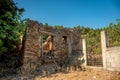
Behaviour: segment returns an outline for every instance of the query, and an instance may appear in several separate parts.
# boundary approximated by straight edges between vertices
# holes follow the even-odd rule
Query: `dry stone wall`
[[[76,66],[77,65],[81,66],[80,65],[85,62],[83,60],[82,58],[83,56],[82,47],[82,42],[81,35],[79,31],[79,30],[63,28],[64,29],[58,29],[51,27],[43,27],[43,25],[42,24],[35,21],[29,20],[28,21],[28,26],[26,32],[25,46],[24,50],[24,54],[23,67],[27,69],[31,69],[31,67],[35,68],[31,70],[34,70],[35,70],[38,65],[39,62],[43,67],[43,63],[48,65],[52,63],[54,63],[58,69],[58,67],[62,67],[65,63],[66,67],[70,64],[71,67],[71,64]],[[44,42],[43,37],[45,36],[43,35],[51,36],[51,41],[50,43],[48,39],[48,44],[51,43],[52,47],[51,49],[46,49],[45,51],[45,46],[43,46]],[[48,48],[50,47],[48,46],[47,46]],[[49,51],[46,51],[47,50]],[[40,66],[39,67],[40,69]]]
[[[25,64],[29,61],[36,61],[40,56],[40,47],[41,49],[40,42],[41,39],[40,38],[40,34],[39,31],[41,25],[42,27],[42,24],[37,24],[34,22],[30,21],[29,20],[28,25],[26,32],[25,46],[24,49],[24,64]]]

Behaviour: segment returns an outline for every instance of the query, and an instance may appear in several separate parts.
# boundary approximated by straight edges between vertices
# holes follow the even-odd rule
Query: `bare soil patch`
[[[35,77],[35,80],[120,80],[120,72],[107,71],[103,70],[89,69],[88,69],[84,71],[71,71],[67,73],[59,73],[53,74],[49,76],[44,77],[42,78],[38,76],[39,77]]]

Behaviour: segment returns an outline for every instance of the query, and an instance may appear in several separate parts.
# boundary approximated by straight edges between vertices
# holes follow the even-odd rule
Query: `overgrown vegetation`
[[[107,27],[99,29],[95,29],[87,27],[82,27],[78,26],[74,28],[80,28],[82,32],[81,35],[82,33],[82,38],[86,38],[87,44],[87,53],[92,54],[101,54],[101,39],[100,32],[103,30],[107,31],[108,37],[109,46],[107,47],[120,46],[120,19],[117,19],[116,21],[117,23],[116,24],[112,23],[110,23]]]
[[[4,63],[8,66],[12,66],[18,64],[19,64],[18,58],[20,57],[19,54],[20,56],[20,51],[19,47],[21,44],[21,42],[20,37],[24,34],[25,30],[25,21],[21,19],[22,15],[22,14],[24,10],[23,8],[18,8],[14,2],[12,1],[14,0],[0,0],[0,10],[1,8],[0,13],[0,63]]]
[[[115,20],[118,22],[116,24],[110,23],[109,26],[108,25],[105,29],[107,32],[109,36],[108,35],[109,41],[109,46],[111,47],[116,46],[120,46],[120,19]]]

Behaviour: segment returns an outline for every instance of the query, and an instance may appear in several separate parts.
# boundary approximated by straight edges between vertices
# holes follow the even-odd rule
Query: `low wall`
[[[103,68],[107,70],[118,71],[120,71],[120,47],[108,47],[108,40],[107,35],[105,31],[102,31],[101,34],[101,38],[102,52],[103,64]]]
[[[105,59],[106,57],[106,67],[108,70],[119,71],[120,71],[120,47],[110,47],[112,48],[107,48],[106,52],[105,56],[106,54]]]

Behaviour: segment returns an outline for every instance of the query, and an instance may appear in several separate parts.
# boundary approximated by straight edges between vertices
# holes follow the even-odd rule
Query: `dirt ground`
[[[41,78],[42,77],[36,77],[35,80],[120,80],[120,72],[107,71],[103,70],[89,69],[88,69],[84,71],[71,71],[67,73],[59,73],[53,74],[50,76],[45,77]]]

